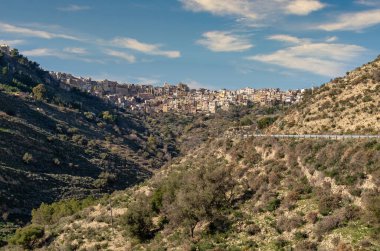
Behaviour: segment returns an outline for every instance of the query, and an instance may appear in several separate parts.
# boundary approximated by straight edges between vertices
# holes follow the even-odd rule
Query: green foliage
[[[13,57],[18,57],[19,56],[19,52],[17,48],[16,50],[15,48],[10,51],[10,55]]]
[[[126,224],[127,228],[127,232],[133,237],[137,238],[141,241],[147,240],[153,236],[153,228],[154,226],[152,220],[152,212],[147,201],[143,198],[139,197],[135,202],[131,203],[126,214],[124,215],[123,220],[124,224]]]
[[[253,122],[249,117],[245,117],[241,119],[240,122],[240,126],[248,126],[253,124]]]
[[[47,94],[47,90],[44,84],[38,84],[37,86],[32,89],[33,95],[35,99],[40,101],[45,99]]]
[[[151,207],[154,213],[159,213],[162,207],[164,191],[163,188],[158,188],[160,189],[155,190],[152,196],[151,201]]]
[[[277,119],[277,117],[266,117],[262,118],[257,121],[257,125],[259,129],[264,129],[268,127],[274,123]]]
[[[111,185],[115,182],[117,178],[115,174],[107,172],[101,172],[98,177],[94,182],[94,186],[98,188],[103,188],[107,186]]]
[[[267,203],[266,209],[271,212],[275,210],[280,206],[281,202],[282,201],[278,198],[274,198],[270,200],[269,199],[268,205]]]
[[[108,111],[103,111],[102,114],[102,118],[109,123],[115,123],[116,119],[117,121],[117,116],[112,114]]]
[[[30,225],[23,228],[17,230],[14,236],[9,239],[9,243],[15,245],[21,245],[25,248],[32,248],[36,241],[42,237],[43,237],[44,233],[44,229],[42,226],[36,225]]]
[[[60,218],[73,215],[78,212],[84,208],[94,204],[95,200],[92,196],[82,200],[71,199],[53,203],[49,205],[49,204],[42,203],[40,207],[36,209],[33,209],[32,214],[32,222],[35,224],[44,225],[53,224],[58,222]]]

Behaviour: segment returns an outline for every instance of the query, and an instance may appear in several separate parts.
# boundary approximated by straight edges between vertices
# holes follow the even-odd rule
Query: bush
[[[44,234],[44,229],[42,226],[36,225],[30,225],[20,229],[17,229],[15,235],[9,239],[9,243],[15,245],[21,245],[25,248],[32,248],[38,239],[40,239]]]
[[[273,124],[276,120],[278,118],[274,117],[265,117],[263,118],[262,118],[257,121],[257,125],[259,129],[264,129],[268,127]]]
[[[287,231],[289,232],[294,229],[297,228],[301,227],[304,223],[304,220],[299,216],[295,216],[291,218],[285,217],[283,216],[279,218],[276,225],[276,229],[280,231],[280,232]]]
[[[323,215],[325,216],[329,214],[334,210],[340,207],[340,203],[341,199],[340,196],[335,195],[331,195],[324,193],[320,193],[319,196],[318,204],[319,212]]]
[[[327,216],[320,221],[319,221],[315,227],[315,233],[320,236],[336,228],[341,224],[343,220],[341,216],[334,214],[335,215]]]
[[[127,231],[131,236],[136,238],[141,241],[149,239],[153,236],[153,228],[154,226],[152,220],[152,212],[149,207],[147,202],[147,198],[144,196],[137,198],[137,200],[129,206],[127,213],[123,216],[123,221],[126,225]]]
[[[275,210],[280,206],[281,202],[281,200],[277,198],[272,198],[274,199],[269,200],[268,204],[266,206],[266,210],[271,212]]]
[[[60,218],[72,215],[78,212],[84,208],[92,205],[95,201],[93,197],[89,197],[83,200],[78,200],[72,199],[53,203],[49,205],[49,204],[42,203],[40,207],[32,210],[32,222],[35,224],[45,225],[57,223]]]
[[[256,224],[252,223],[252,224],[247,225],[245,231],[250,235],[254,235],[260,232],[261,231],[260,227]]]
[[[27,152],[23,155],[22,161],[23,159],[24,163],[29,164],[33,161],[33,155]]]
[[[46,98],[47,90],[44,84],[38,84],[37,86],[32,89],[33,95],[36,100],[44,100]]]

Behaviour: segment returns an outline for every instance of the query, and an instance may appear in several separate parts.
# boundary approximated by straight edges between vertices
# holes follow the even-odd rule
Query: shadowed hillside
[[[112,190],[126,188],[149,177],[152,170],[161,166],[171,155],[158,135],[154,140],[148,140],[153,134],[142,119],[135,114],[119,110],[100,99],[75,90],[67,91],[59,88],[59,84],[50,77],[49,73],[42,70],[37,64],[18,54],[16,49],[9,54],[1,53],[0,58],[0,195],[1,221],[17,223],[29,218],[31,209],[37,207],[43,202],[50,202],[66,198],[82,198],[89,195],[99,195]]]

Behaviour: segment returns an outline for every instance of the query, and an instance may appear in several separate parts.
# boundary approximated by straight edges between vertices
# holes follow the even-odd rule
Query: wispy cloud
[[[69,48],[66,48],[62,50],[47,48],[35,48],[37,49],[27,50],[22,52],[23,55],[30,57],[55,57],[60,59],[69,60],[77,60],[90,63],[99,63],[103,64],[105,62],[102,60],[83,57],[83,55],[74,51],[70,50],[66,50]]]
[[[355,31],[360,30],[376,25],[380,24],[380,9],[373,10],[359,12],[349,13],[343,14],[338,17],[336,21],[319,25],[315,28],[322,30],[329,31],[337,31],[342,30]]]
[[[275,34],[277,35],[272,35],[267,38],[270,40],[274,40],[284,42],[296,44],[304,43],[310,41],[306,39],[301,39],[297,37],[292,36],[284,34]]]
[[[13,47],[16,46],[23,44],[27,41],[23,40],[0,40],[0,44],[5,44]]]
[[[201,83],[198,81],[191,79],[187,79],[183,82],[186,84],[190,87],[190,88],[195,89],[205,88],[211,90],[215,90],[216,88],[217,87],[208,84],[202,83]]]
[[[252,1],[244,0],[237,0],[233,1],[229,0],[220,0],[216,1],[206,0],[180,0],[185,8],[192,11],[197,12],[205,11],[217,15],[231,15],[245,18],[249,19],[254,20],[259,18],[258,13],[254,9],[255,5]]]
[[[141,42],[133,38],[121,37],[113,39],[111,43],[116,46],[133,50],[144,53],[145,54],[158,56],[162,56],[170,58],[178,58],[182,55],[179,51],[175,50],[163,50],[161,49],[162,45],[158,44],[152,44]]]
[[[88,54],[88,52],[85,48],[75,47],[66,47],[65,49],[64,47],[64,52],[67,52],[68,53],[81,55]]]
[[[130,63],[135,63],[136,61],[136,59],[134,55],[129,54],[125,52],[118,51],[109,49],[107,49],[106,51],[105,49],[105,54],[110,56],[125,60],[126,61]]]
[[[75,12],[87,10],[92,9],[90,8],[92,7],[88,6],[79,5],[72,4],[67,6],[56,8],[61,11],[71,12]]]
[[[23,35],[23,36],[36,37],[46,39],[51,39],[58,38],[72,40],[82,40],[78,38],[70,35],[50,32],[41,30],[28,28],[26,27],[16,26],[11,24],[5,23],[0,22],[0,31],[7,33],[11,33]]]
[[[304,71],[324,76],[332,77],[341,74],[350,62],[367,50],[360,46],[348,44],[328,43],[320,43],[306,42],[276,51],[270,54],[262,54],[249,57],[247,59],[280,66],[286,68]]]
[[[288,3],[285,8],[287,13],[297,15],[302,15],[302,16],[310,14],[312,12],[317,11],[323,9],[326,5],[316,0],[293,0]]]
[[[49,56],[61,58],[67,58],[67,55],[57,50],[48,48],[38,48],[36,49],[35,49],[24,51],[23,52],[24,55],[27,56],[44,57]]]
[[[181,2],[185,9],[195,12],[208,12],[220,16],[230,16],[250,22],[254,22],[261,21],[269,16],[290,15],[300,15],[304,16],[316,11],[323,9],[326,5],[318,0],[233,0],[235,1],[227,0],[220,0],[216,1],[208,0],[178,0]]]
[[[221,31],[209,31],[202,34],[203,38],[197,41],[197,43],[207,48],[212,51],[217,52],[240,52],[248,50],[254,46],[250,42],[246,37],[233,34],[231,32]]]
[[[357,0],[355,1],[358,5],[359,4],[367,6],[380,6],[380,1],[376,0]]]
[[[338,37],[336,36],[330,36],[332,37],[327,37],[325,41],[331,43],[329,42],[334,42],[338,40]]]

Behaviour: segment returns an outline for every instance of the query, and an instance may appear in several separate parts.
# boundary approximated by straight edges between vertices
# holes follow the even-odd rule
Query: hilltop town
[[[194,89],[183,83],[173,85],[166,83],[162,86],[157,86],[142,84],[121,84],[115,81],[104,80],[100,81],[93,80],[90,78],[78,77],[65,73],[51,71],[50,76],[60,83],[60,87],[66,90],[76,89],[99,97],[122,108],[147,112],[176,112],[189,114],[202,113],[215,113],[219,110],[228,111],[231,106],[240,106],[257,105],[261,106],[288,105],[300,102],[305,90],[292,90],[284,91],[277,88],[254,89],[249,87],[236,90],[211,90],[204,88]],[[14,51],[7,45],[4,44],[0,46],[0,52],[11,55]]]
[[[295,90],[283,91],[277,88],[255,89],[249,87],[237,90],[211,90],[203,88],[197,89],[190,88],[187,84],[181,83],[174,85],[166,83],[162,86],[158,86],[139,84],[119,84],[118,82],[106,80],[99,81],[95,81],[90,78],[76,77],[69,74],[58,72],[50,72],[51,76],[60,82],[61,87],[68,90],[76,88],[80,90],[102,98],[122,108],[147,112],[160,112],[201,113],[215,113],[219,110],[227,111],[232,106],[264,105],[268,106],[279,105],[288,105],[299,102],[302,98],[304,90]]]

